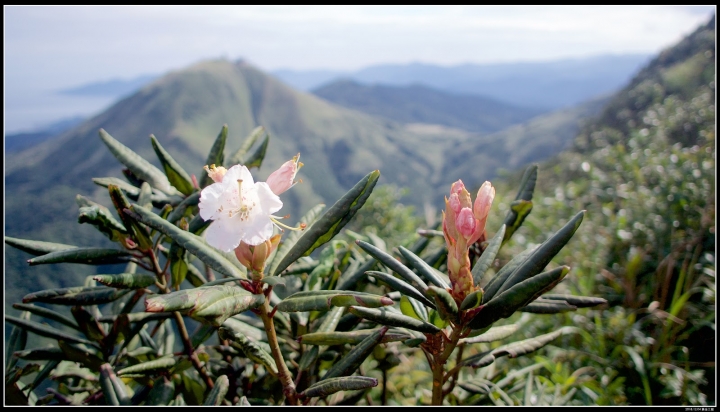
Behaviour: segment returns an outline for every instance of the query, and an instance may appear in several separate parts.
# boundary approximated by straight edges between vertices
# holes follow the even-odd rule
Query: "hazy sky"
[[[613,53],[656,53],[676,42],[711,17],[715,6],[580,6],[576,7],[554,6],[525,7],[515,6],[120,6],[4,6],[4,83],[6,111],[20,96],[30,105],[30,97],[87,83],[117,78],[129,79],[144,74],[161,74],[205,59],[223,57],[231,59],[243,58],[262,69],[318,69],[353,70],[377,64],[418,62],[445,65],[543,60]]]
[[[359,69],[373,64],[421,62],[445,65],[555,59],[611,53],[655,53],[672,44],[707,20],[714,10],[713,6],[643,7],[604,6],[584,7],[543,6],[539,7],[440,6],[413,7],[364,6],[4,6],[5,84],[21,82],[28,87],[63,87],[116,77],[130,78],[142,74],[154,74],[180,68],[207,58],[244,58],[263,69]]]

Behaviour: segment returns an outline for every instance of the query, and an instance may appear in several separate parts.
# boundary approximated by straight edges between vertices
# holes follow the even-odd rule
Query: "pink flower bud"
[[[462,192],[460,191],[465,190],[465,187],[463,182],[461,181],[463,180],[458,180],[451,185],[451,194],[456,193],[456,194]]]
[[[469,208],[466,207],[461,209],[457,217],[455,222],[457,230],[463,237],[467,239],[471,237],[476,228],[477,223],[475,217],[472,212],[473,211]]]
[[[457,193],[451,193],[451,194],[448,200],[450,208],[454,213],[456,215],[459,213],[462,208],[459,198]]]
[[[274,193],[278,195],[284,192],[297,183],[293,181],[299,169],[303,164],[299,160],[299,153],[292,159],[286,162],[277,170],[272,173],[267,179],[266,182]]]
[[[473,208],[475,217],[481,221],[485,221],[488,215],[493,201],[495,196],[495,189],[489,181],[485,181],[479,190]]]

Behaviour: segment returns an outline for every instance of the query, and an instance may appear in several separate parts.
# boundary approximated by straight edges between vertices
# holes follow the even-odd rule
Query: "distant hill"
[[[495,132],[512,125],[522,123],[539,114],[543,110],[513,106],[493,99],[474,95],[465,95],[445,92],[420,85],[402,86],[364,85],[352,80],[340,80],[312,90],[312,93],[336,104],[403,123],[419,123],[438,124],[484,134]]]
[[[353,80],[365,84],[379,84],[395,86],[404,86],[419,84],[448,92],[480,95],[521,107],[538,107],[548,111],[567,107],[584,102],[597,96],[614,92],[624,86],[652,56],[643,54],[607,55],[576,59],[568,59],[545,62],[524,62],[480,65],[468,64],[448,67],[419,63],[396,65],[378,65],[351,72],[341,73],[330,71],[302,71],[282,70],[274,71],[273,75],[293,86],[306,90],[314,89],[341,78]]]
[[[135,92],[142,87],[148,84],[159,77],[158,75],[144,75],[129,80],[119,79],[113,79],[106,81],[84,84],[79,86],[62,90],[58,93],[62,94],[90,96],[106,96],[121,97]]]
[[[62,133],[81,123],[85,118],[77,116],[65,119],[48,125],[40,130],[28,132],[9,134],[5,134],[5,153],[12,153],[20,151],[36,145],[50,139],[57,137]]]

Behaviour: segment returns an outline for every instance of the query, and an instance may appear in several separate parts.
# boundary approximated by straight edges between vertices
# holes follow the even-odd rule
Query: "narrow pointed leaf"
[[[501,346],[489,352],[468,358],[461,363],[474,367],[487,366],[499,357],[506,356],[513,358],[531,353],[545,346],[563,334],[574,333],[576,328],[570,327],[563,327],[555,331],[546,334]]]
[[[362,376],[345,376],[331,379],[323,380],[309,387],[301,393],[301,396],[308,398],[317,397],[325,397],[340,391],[364,389],[377,386],[378,382],[378,379]]]
[[[504,222],[507,228],[502,243],[505,243],[511,237],[527,216],[532,208],[532,199],[537,179],[537,173],[538,165],[534,164],[527,168],[521,180],[520,187],[514,202],[513,202]]]
[[[204,406],[218,406],[222,405],[226,395],[229,389],[229,378],[225,375],[220,375],[216,380],[213,388],[210,393],[207,397],[204,402]]]
[[[166,220],[172,223],[174,223],[184,216],[186,216],[188,208],[191,208],[198,205],[201,193],[200,190],[189,195],[185,199],[172,209]]]
[[[407,263],[419,272],[417,273],[428,281],[441,288],[448,288],[450,287],[444,279],[440,277],[434,268],[417,255],[400,245],[398,248],[400,252],[407,261]]]
[[[48,309],[43,307],[29,304],[19,303],[13,304],[13,308],[23,311],[26,311],[39,316],[52,320],[70,327],[74,329],[78,330],[78,327],[75,321],[64,315],[55,310]]]
[[[104,361],[95,354],[85,348],[79,347],[61,340],[57,343],[64,356],[62,360],[66,360],[79,363],[94,372],[99,372],[100,368]]]
[[[162,146],[154,135],[151,134],[150,137],[153,148],[158,157],[170,184],[185,195],[190,195],[194,190],[190,176],[174,159]]]
[[[504,223],[492,239],[491,239],[483,253],[472,268],[472,273],[474,284],[478,286],[481,282],[485,273],[491,265],[495,259],[502,243],[506,230],[506,226]]]
[[[383,325],[401,327],[414,330],[425,333],[438,333],[441,329],[432,324],[403,315],[385,310],[357,307],[353,306],[349,308],[350,312],[357,316]]]
[[[213,294],[205,294],[200,297],[196,306],[187,313],[195,319],[208,322],[217,327],[221,326],[225,320],[234,315],[261,306],[265,301],[265,296],[262,294],[251,294],[240,287],[224,286],[215,286],[211,288],[223,288]]]
[[[376,331],[374,330],[360,330],[349,332],[316,332],[304,334],[298,337],[298,341],[303,344],[312,345],[323,345],[358,344]],[[413,336],[407,333],[397,330],[386,332],[380,342],[383,343],[401,341],[413,338]]]
[[[386,273],[374,271],[368,271],[366,275],[372,276],[388,284],[392,289],[402,293],[419,301],[425,305],[435,309],[435,304],[416,289],[404,281]]]
[[[559,300],[550,300],[538,299],[529,303],[525,306],[520,308],[519,311],[523,312],[541,314],[554,314],[577,310],[577,307],[570,305],[565,301]]]
[[[106,274],[95,275],[92,279],[104,285],[116,288],[131,289],[141,289],[149,286],[154,285],[156,278],[152,275],[144,273],[122,273],[114,275]]]
[[[445,289],[439,288],[435,286],[430,286],[426,292],[433,297],[435,301],[437,309],[443,320],[457,320],[458,312],[457,304],[449,292]]]
[[[521,252],[515,256],[497,272],[483,288],[484,292],[483,298],[483,302],[487,302],[494,297],[497,292],[502,286],[509,276],[519,267],[522,262],[536,250],[538,246],[537,247],[528,249]]]
[[[108,185],[108,191],[114,206],[124,225],[128,230],[133,240],[138,243],[138,248],[142,251],[148,251],[152,249],[153,243],[150,238],[150,235],[145,227],[141,225],[138,221],[125,213],[123,212],[130,207],[130,204],[120,188],[114,185]],[[138,195],[138,199],[142,198]]]
[[[246,158],[248,159],[243,159],[243,164],[249,169],[254,167],[259,169],[266,154],[270,136],[266,134],[262,142],[251,155]]]
[[[11,356],[21,359],[29,361],[52,360],[62,360],[66,358],[62,350],[58,347],[48,347],[46,348],[38,348],[11,352]]]
[[[120,376],[128,374],[141,374],[154,373],[159,370],[168,370],[174,366],[177,362],[175,358],[168,356],[129,366],[117,371],[117,375]]]
[[[244,141],[241,147],[230,157],[228,161],[225,165],[228,168],[233,166],[237,164],[244,164],[244,160],[247,154],[252,147],[259,139],[263,138],[268,134],[263,126],[258,126],[252,131]]]
[[[380,343],[383,337],[387,331],[389,327],[383,327],[376,330],[364,339],[329,369],[323,377],[321,381],[325,381],[329,379],[351,375],[362,363],[373,350],[376,345]]]
[[[364,204],[371,193],[380,175],[379,171],[375,170],[363,178],[320,217],[314,224],[307,228],[297,242],[279,262],[272,275],[277,275],[300,257],[309,255],[314,250],[334,237],[349,221]]]
[[[163,233],[171,238],[180,245],[196,256],[207,265],[226,276],[244,278],[245,277],[232,262],[225,258],[220,252],[208,245],[197,236],[181,229],[152,212],[135,204],[131,205],[131,211],[136,214],[138,219],[149,226]]]
[[[75,263],[93,265],[99,265],[121,263],[125,263],[129,261],[132,255],[128,252],[124,250],[103,248],[87,247],[77,247],[48,253],[28,260],[27,262],[31,265],[63,263]]]
[[[90,206],[84,206],[79,208],[78,223],[87,223],[93,225],[99,231],[112,241],[118,241],[128,236],[128,232],[124,225],[115,218],[107,207],[99,204],[95,204]]]
[[[209,166],[212,165],[222,166],[224,159],[224,150],[227,138],[228,130],[227,123],[222,128],[215,141],[208,155],[205,165]],[[201,189],[214,182],[204,170],[200,174],[202,177],[199,184]]]
[[[102,286],[96,287],[78,287],[51,289],[35,292],[25,295],[22,300],[23,303],[37,302],[64,305],[80,305],[84,306],[104,304],[114,301],[127,294],[130,290],[116,290],[118,289]]]
[[[470,338],[465,338],[460,340],[458,344],[463,344],[486,343],[501,340],[511,335],[518,330],[518,325],[514,324],[509,325],[505,325],[491,328],[481,335]]]
[[[304,232],[300,231],[291,231],[288,235],[284,237],[277,249],[277,250],[267,271],[267,273],[273,274],[273,276],[281,274],[275,270],[277,267],[287,254],[293,248]],[[321,211],[325,208],[325,204],[318,204],[309,211],[301,218],[296,226],[300,226],[301,223],[309,227],[319,218]]]
[[[577,214],[559,230],[549,238],[529,256],[522,263],[507,279],[497,293],[501,293],[514,285],[527,279],[542,271],[545,267],[552,259],[567,243],[580,225],[583,219],[585,211],[583,210]]]
[[[165,174],[139,155],[109,135],[104,129],[100,129],[99,134],[101,139],[108,147],[113,155],[135,175],[140,179],[147,182],[154,187],[169,195],[177,194],[177,190],[171,186]]]
[[[467,295],[461,304],[460,310],[466,310],[473,309],[481,305],[483,299],[484,293],[482,289],[473,292]]]
[[[354,271],[350,271],[350,268],[339,278],[335,289],[340,290],[348,290],[355,289],[358,281],[366,276],[365,273],[375,267],[377,263],[376,259],[370,258],[359,265]]]
[[[277,311],[286,312],[326,311],[335,306],[352,306],[379,307],[393,304],[392,300],[386,297],[362,292],[344,291],[322,291],[312,291],[298,292],[282,300],[276,307]]]
[[[355,242],[364,250],[379,261],[402,277],[421,292],[427,291],[428,286],[417,275],[399,261],[392,256],[382,251],[378,248],[366,242],[359,240]]]
[[[241,333],[234,332],[224,327],[219,329],[219,336],[223,339],[230,340],[233,347],[241,350],[247,358],[266,367],[271,372],[276,375],[278,372],[276,364],[274,359],[268,352],[255,342],[251,341],[248,337]]]
[[[517,284],[504,292],[499,294],[482,307],[482,309],[468,325],[471,329],[480,329],[490,325],[501,318],[507,318],[520,308],[524,306],[536,298],[538,293],[542,293],[547,287],[557,284],[567,273],[570,268],[563,266],[537,275]]]
[[[144,405],[161,406],[167,406],[172,401],[175,396],[175,386],[173,380],[162,377],[158,383],[157,381],[149,393]]]
[[[67,334],[47,326],[33,321],[21,319],[6,315],[5,320],[10,323],[29,332],[52,339],[61,340],[78,343],[91,344],[91,342],[85,339]]]
[[[17,362],[18,358],[16,355],[14,358],[13,354],[19,351],[24,351],[27,342],[28,332],[23,328],[18,326],[14,326],[9,337],[6,350],[6,371],[10,371]]]
[[[422,321],[427,321],[427,312],[424,306],[422,305],[416,300],[407,296],[403,295],[400,300],[400,309],[402,314]]]
[[[556,300],[565,301],[569,304],[576,307],[581,308],[597,306],[602,305],[607,303],[606,299],[596,297],[578,296],[571,295],[551,294],[546,294],[542,295],[542,299],[552,300]]]
[[[5,236],[5,243],[15,248],[31,254],[37,256],[43,255],[54,252],[59,251],[77,248],[77,246],[48,242],[23,239]]]
[[[93,341],[102,341],[105,336],[104,330],[95,318],[86,309],[81,306],[72,306],[71,312],[76,321],[81,332],[89,339]]]

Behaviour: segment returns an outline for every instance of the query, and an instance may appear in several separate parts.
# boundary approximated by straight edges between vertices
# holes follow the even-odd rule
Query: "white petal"
[[[235,165],[230,168],[223,179],[223,183],[230,185],[236,185],[237,179],[243,180],[243,186],[247,185],[250,186],[254,184],[253,178],[247,167],[239,165]]]
[[[217,211],[221,204],[221,200],[223,193],[223,188],[222,184],[216,183],[208,186],[202,190],[199,203],[200,216],[205,220],[215,219],[219,218],[219,214]]]
[[[257,195],[260,202],[260,206],[264,214],[270,215],[276,212],[282,208],[283,204],[279,197],[275,194],[267,183],[263,182],[258,182],[255,186],[257,189]]]
[[[259,216],[259,217],[250,221],[245,225],[242,240],[249,245],[257,245],[269,239],[273,234],[273,225],[269,217],[263,216]]]
[[[214,221],[206,230],[205,233],[206,241],[212,246],[225,252],[230,252],[239,246],[241,238],[238,232],[233,231],[233,225],[228,223],[226,219]]]

